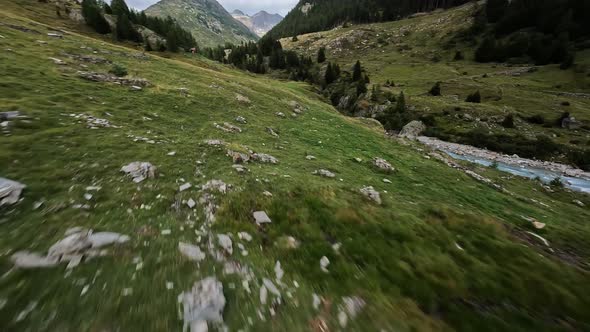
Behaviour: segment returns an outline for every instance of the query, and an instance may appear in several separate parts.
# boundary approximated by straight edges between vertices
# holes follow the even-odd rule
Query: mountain
[[[241,42],[257,40],[258,36],[241,23],[237,21],[215,0],[163,0],[145,9],[147,15],[163,17],[171,16],[174,19],[185,29],[192,33],[200,46],[215,46],[229,42],[235,44],[240,44]]]
[[[268,33],[274,39],[307,33],[328,30],[344,23],[368,23],[395,20],[412,13],[430,11],[439,8],[448,8],[469,2],[471,0],[320,0],[300,0],[284,19]]]
[[[252,31],[261,37],[269,31],[275,26],[283,20],[282,16],[278,14],[270,14],[265,11],[261,11],[251,16],[248,15],[239,10],[235,10],[231,13],[234,18],[242,23]]]

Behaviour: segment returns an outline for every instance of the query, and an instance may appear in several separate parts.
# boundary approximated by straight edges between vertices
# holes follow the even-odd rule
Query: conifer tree
[[[325,62],[326,58],[325,52],[325,48],[321,47],[318,52],[317,61],[318,63],[322,63]]]
[[[362,69],[360,61],[359,62],[358,59],[353,68],[353,75],[352,80],[356,82],[357,81],[359,81],[362,77]]]

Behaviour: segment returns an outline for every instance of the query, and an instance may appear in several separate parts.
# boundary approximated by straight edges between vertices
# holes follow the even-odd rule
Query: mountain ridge
[[[243,24],[233,18],[231,14],[226,11],[224,7],[215,0],[162,0],[146,9],[145,13],[152,16],[165,17],[170,16],[185,28],[191,32],[200,46],[214,46],[224,44],[227,42],[238,44],[244,42],[257,40],[258,36],[251,31]]]
[[[275,26],[280,23],[284,19],[279,13],[271,14],[264,10],[262,10],[250,16],[246,14],[240,10],[234,10],[232,13],[233,18],[237,20],[243,24],[256,34],[261,37],[263,36]]]

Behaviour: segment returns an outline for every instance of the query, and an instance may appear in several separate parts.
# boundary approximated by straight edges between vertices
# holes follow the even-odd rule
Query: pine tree
[[[474,93],[467,96],[469,97],[466,98],[466,102],[475,103],[481,103],[481,95],[479,90]]]
[[[441,94],[441,82],[436,82],[434,86],[430,89],[429,94],[433,96],[440,96]]]
[[[358,59],[353,68],[353,75],[352,79],[354,82],[359,81],[362,77],[362,69],[360,61],[359,62]]]
[[[405,96],[403,92],[404,91],[402,91],[397,99],[395,110],[398,113],[404,113],[406,109],[406,105]]]
[[[178,52],[178,47],[177,38],[176,34],[174,30],[170,30],[167,35],[166,38],[166,47],[167,51],[172,52]]]
[[[129,16],[130,11],[127,5],[124,0],[112,0],[110,6],[114,15],[121,16]]]
[[[117,40],[128,40],[137,42],[141,41],[141,37],[135,29],[132,24],[127,15],[121,15],[117,17],[116,30],[116,34]]]
[[[334,82],[335,78],[335,77],[331,63],[328,62],[327,69],[326,67],[325,77],[324,75],[326,85],[328,85]]]
[[[500,20],[504,14],[508,6],[509,2],[508,0],[488,0],[486,6],[486,11],[488,22],[494,23]]]
[[[322,63],[326,61],[325,48],[321,47],[318,52],[317,59],[317,61],[318,63]]]
[[[106,34],[111,32],[110,26],[102,14],[99,6],[96,0],[82,0],[82,14],[85,20],[87,25],[91,27],[98,33],[102,34]]]

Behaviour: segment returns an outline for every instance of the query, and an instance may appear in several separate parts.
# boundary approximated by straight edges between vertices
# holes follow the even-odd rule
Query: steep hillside
[[[0,9],[0,250],[0,331],[157,331],[202,330],[205,323],[214,331],[582,331],[590,329],[590,274],[590,223],[590,198],[564,190],[549,191],[535,181],[508,179],[494,168],[449,167],[441,155],[409,141],[389,138],[375,121],[345,117],[323,101],[306,84],[279,81],[238,71],[190,54],[143,53],[56,17],[54,6],[33,0],[6,0]],[[134,178],[123,172],[135,161],[144,162]],[[115,77],[115,67],[124,67],[130,75]],[[401,81],[411,82],[409,74],[399,74]]]
[[[275,39],[312,32],[327,30],[346,23],[365,23],[395,20],[413,13],[425,12],[440,8],[448,8],[466,3],[470,0],[444,0],[440,1],[430,0],[300,0],[293,10],[291,10],[284,20],[269,32],[269,36]]]
[[[397,95],[403,91],[413,112],[406,114],[406,121],[422,118],[428,125],[427,134],[445,139],[502,150],[508,153],[540,158],[545,151],[531,151],[527,147],[538,149],[547,146],[546,156],[573,162],[563,153],[555,153],[546,141],[535,141],[539,135],[550,137],[549,141],[576,151],[587,151],[590,143],[590,52],[584,49],[578,53],[575,66],[568,70],[560,70],[559,65],[536,66],[532,64],[509,65],[496,63],[482,64],[474,61],[474,45],[463,40],[461,36],[471,27],[476,6],[470,3],[458,8],[394,22],[353,26],[299,36],[297,41],[287,38],[280,40],[284,48],[314,56],[322,46],[326,49],[327,59],[349,69],[359,59],[369,76],[373,86],[379,85],[384,93],[391,92]],[[354,116],[377,117],[384,110],[357,105]],[[564,129],[559,120],[567,112],[576,124]],[[482,103],[465,103],[468,96],[478,91],[482,94]],[[433,96],[428,93],[437,81],[441,83],[441,96]],[[514,126],[503,123],[508,116],[512,116]],[[589,168],[588,162],[580,161],[577,166]]]
[[[215,46],[224,44],[227,42],[238,44],[247,41],[258,40],[257,36],[245,26],[236,20],[215,0],[163,0],[145,9],[146,14],[165,18],[169,16],[176,20],[185,29],[189,30],[194,36],[200,46]]]

